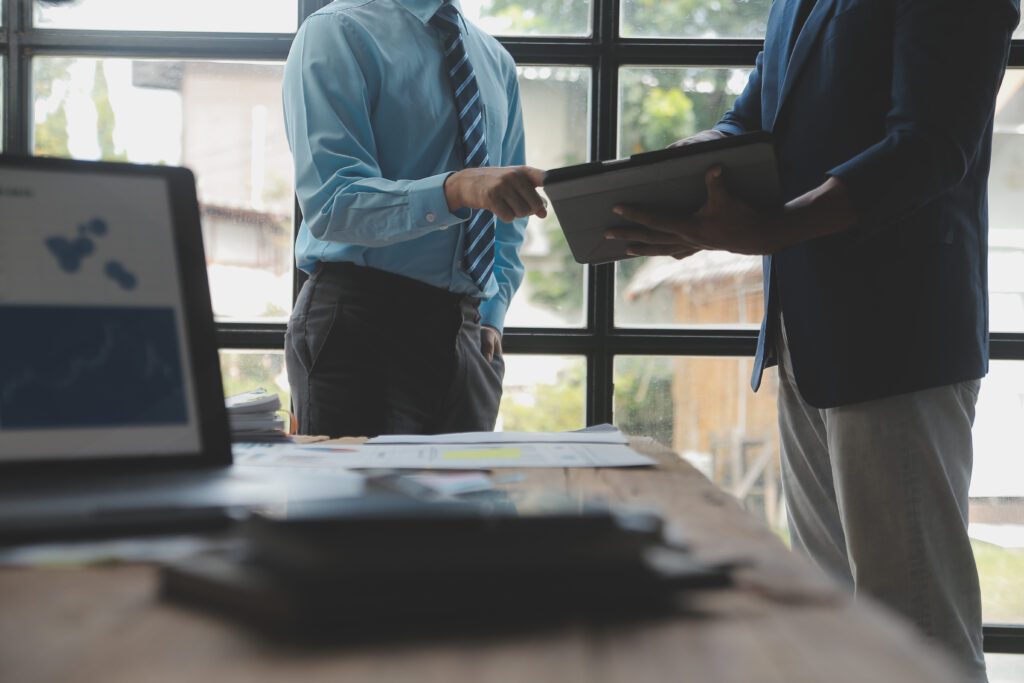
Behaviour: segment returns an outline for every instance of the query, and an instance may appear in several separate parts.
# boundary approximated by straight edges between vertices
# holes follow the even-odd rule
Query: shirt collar
[[[404,7],[426,25],[442,5],[444,0],[398,0],[396,1]],[[461,14],[462,10],[458,0],[451,0],[451,4],[455,6]]]

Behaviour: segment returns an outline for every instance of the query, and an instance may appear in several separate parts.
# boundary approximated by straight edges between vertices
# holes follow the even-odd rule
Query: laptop
[[[173,528],[217,522],[233,509],[342,494],[352,486],[334,481],[308,489],[232,465],[231,443],[223,395],[194,176],[181,168],[0,156],[0,544],[45,536]]]

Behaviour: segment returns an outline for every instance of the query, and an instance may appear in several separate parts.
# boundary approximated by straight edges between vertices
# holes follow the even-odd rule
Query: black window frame
[[[119,57],[285,61],[294,34],[76,30],[33,27],[33,0],[4,0],[0,47],[3,64],[3,151],[29,155],[33,109],[31,60],[35,56]],[[617,155],[619,68],[633,66],[708,66],[750,68],[763,45],[762,39],[667,39],[627,38],[620,35],[621,0],[592,0],[592,32],[590,36],[559,37],[498,37],[520,65],[573,66],[591,68],[591,158],[610,159]],[[613,265],[589,266],[586,288],[586,325],[580,328],[508,328],[503,346],[508,354],[568,355],[587,358],[586,424],[614,421],[614,363],[617,356],[751,357],[756,350],[757,330],[689,328],[634,329],[615,325],[615,269]],[[281,350],[284,342],[284,323],[217,323],[219,347],[224,350]],[[1024,625],[986,625],[985,652],[1024,654]],[[992,333],[991,359],[1024,361],[1024,333]],[[1024,68],[1024,40],[1013,41],[1008,68]],[[298,0],[298,23],[330,0]],[[293,297],[305,279],[302,272],[295,271]],[[296,231],[300,216],[296,205]]]

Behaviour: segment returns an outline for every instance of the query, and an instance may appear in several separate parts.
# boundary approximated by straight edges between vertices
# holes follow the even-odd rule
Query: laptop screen
[[[0,166],[0,461],[157,456],[199,452],[202,439],[187,331],[181,272],[176,247],[169,181],[160,175]]]

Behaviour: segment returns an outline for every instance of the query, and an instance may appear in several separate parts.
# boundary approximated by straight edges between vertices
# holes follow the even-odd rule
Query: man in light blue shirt
[[[284,72],[284,117],[296,172],[296,190],[303,217],[295,248],[297,265],[311,275],[300,294],[288,327],[286,350],[293,400],[302,432],[340,436],[494,429],[504,368],[500,340],[507,308],[524,275],[519,253],[528,215],[547,215],[537,190],[544,172],[524,166],[524,139],[515,64],[498,42],[462,18],[457,0],[338,0],[309,17],[296,36]]]

